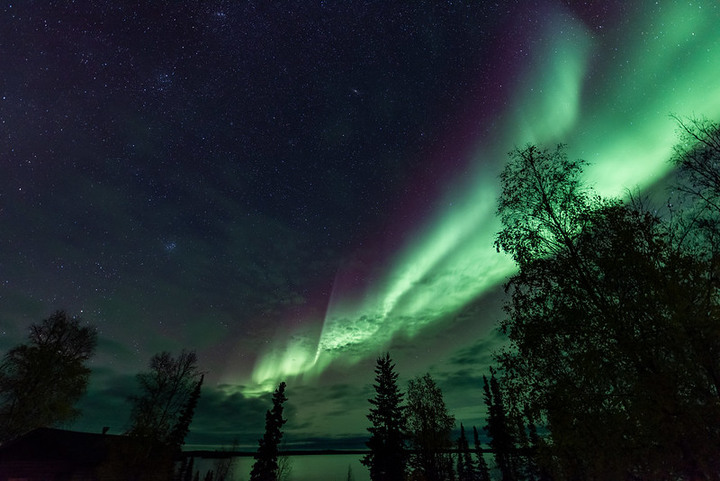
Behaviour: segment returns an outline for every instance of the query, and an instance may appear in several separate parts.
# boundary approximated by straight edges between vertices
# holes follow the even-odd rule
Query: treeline
[[[495,363],[483,385],[487,416],[485,429],[494,458],[495,475],[504,481],[627,480],[720,480],[720,124],[703,119],[677,120],[681,134],[672,159],[678,173],[666,206],[658,206],[633,194],[626,200],[600,197],[583,180],[584,161],[568,159],[562,145],[550,150],[531,145],[514,151],[500,178],[502,189],[497,212],[503,224],[494,246],[512,257],[519,268],[506,284],[506,316],[499,326],[510,342],[494,355]],[[449,453],[451,420],[426,376],[409,384],[405,405],[388,356],[378,360],[375,398],[371,401],[369,454],[364,460],[373,481],[408,480],[444,481],[489,479],[477,443],[473,460],[462,425],[454,464]]]
[[[76,419],[81,413],[75,406],[86,390],[91,371],[87,364],[96,349],[97,335],[95,329],[63,311],[57,311],[48,318],[31,326],[28,341],[9,350],[0,363],[0,444],[10,441],[36,428],[60,425]],[[183,350],[176,358],[166,351],[155,355],[149,361],[149,371],[137,373],[138,394],[129,397],[130,413],[125,439],[112,445],[107,457],[97,470],[98,479],[157,480],[190,481],[200,475],[181,454],[201,393],[204,376],[198,367],[196,352]],[[282,467],[278,465],[278,448],[282,434],[285,383],[281,383],[273,396],[273,408],[267,412],[265,434],[260,440],[250,481],[262,481],[275,478]],[[232,479],[232,458],[218,463],[214,470],[206,473],[205,480],[222,481]]]
[[[447,411],[441,391],[429,374],[409,381],[406,392],[401,392],[389,353],[377,360],[374,397],[370,399],[368,453],[362,460],[373,481],[481,481],[497,473],[502,481],[647,480],[720,480],[720,125],[709,120],[677,120],[682,134],[673,158],[678,174],[668,205],[660,209],[635,195],[626,200],[599,197],[582,179],[584,161],[568,159],[562,145],[550,150],[531,145],[514,151],[500,178],[502,189],[497,212],[503,224],[494,246],[512,257],[519,268],[506,284],[506,316],[499,326],[510,342],[495,357],[495,363],[483,385],[487,416],[485,430],[494,459],[492,470],[487,466],[477,428],[473,426],[473,449],[461,423],[459,439],[451,439],[456,420]],[[60,311],[31,329],[28,342],[7,351],[0,365],[0,444],[34,428],[67,422],[79,415],[74,406],[85,391],[91,370],[86,366],[98,341],[94,330]],[[150,471],[156,479],[192,479],[192,466],[173,467],[187,434],[204,380],[194,352],[182,352],[177,358],[162,352],[151,359],[149,371],[138,375],[140,394],[132,398],[127,450],[118,452],[111,469],[123,469],[129,479],[139,479]],[[285,383],[275,391],[251,476],[251,481],[275,481],[287,474],[277,451],[282,434]],[[225,464],[208,476],[217,480],[230,475]]]
[[[509,345],[495,356],[499,388],[506,411],[507,446],[518,447],[530,442],[535,453],[528,461],[508,456],[502,479],[603,480],[720,480],[720,125],[704,119],[678,120],[681,135],[672,160],[678,173],[667,205],[658,207],[631,194],[629,201],[599,197],[581,178],[585,162],[567,159],[562,146],[550,150],[531,146],[514,151],[501,177],[502,187],[498,211],[503,227],[496,239],[496,249],[511,255],[519,269],[506,285],[506,316],[500,327],[509,339]]]
[[[429,374],[410,380],[406,392],[402,392],[398,384],[398,375],[389,353],[377,360],[374,388],[375,396],[369,400],[371,407],[368,416],[372,426],[368,428],[370,437],[366,444],[370,451],[360,462],[368,468],[372,481],[411,480],[440,481],[450,480],[469,481],[490,481],[490,475],[478,434],[477,428],[473,427],[474,447],[471,451],[462,423],[459,440],[453,442],[452,431],[455,426],[455,417],[449,414],[440,389]],[[492,403],[492,398],[486,398],[486,402]]]
[[[27,342],[12,348],[4,355],[0,364],[0,444],[36,428],[65,423],[77,418],[81,412],[74,407],[86,390],[91,370],[86,364],[94,353],[97,342],[97,335],[94,328],[81,324],[79,319],[68,317],[64,311],[57,311],[39,324],[32,324]]]

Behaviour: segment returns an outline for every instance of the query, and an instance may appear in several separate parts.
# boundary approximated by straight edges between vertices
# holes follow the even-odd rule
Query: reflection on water
[[[369,473],[367,468],[360,463],[362,455],[356,454],[336,454],[332,455],[324,454],[311,455],[294,455],[288,457],[290,472],[286,481],[346,481],[350,478],[354,481],[369,481]],[[254,460],[251,456],[234,457],[234,474],[233,481],[248,481]],[[208,469],[213,469],[215,460],[209,459],[195,458],[194,467],[200,471],[201,481]]]

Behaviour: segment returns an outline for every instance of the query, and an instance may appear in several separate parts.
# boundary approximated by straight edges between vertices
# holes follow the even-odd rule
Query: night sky
[[[29,325],[62,308],[98,327],[99,342],[82,416],[71,428],[98,432],[106,425],[116,434],[126,430],[135,376],[159,350],[195,349],[207,379],[187,444],[194,446],[228,445],[234,439],[251,449],[261,434],[272,388],[287,380],[287,447],[363,447],[375,359],[389,349],[402,381],[429,371],[443,389],[451,412],[466,425],[483,426],[482,378],[501,339],[493,329],[502,315],[502,283],[514,266],[491,245],[499,226],[495,215],[499,173],[510,149],[527,144],[567,143],[569,156],[588,159],[587,181],[605,196],[647,191],[668,180],[676,126],[670,115],[720,117],[720,4],[716,1],[448,1],[444,2],[318,1],[21,1],[0,6],[0,353],[24,340]]]

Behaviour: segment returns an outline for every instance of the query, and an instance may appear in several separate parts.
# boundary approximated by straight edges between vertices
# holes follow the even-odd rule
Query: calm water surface
[[[291,469],[289,476],[286,481],[347,481],[349,467],[352,481],[369,481],[369,471],[360,462],[362,455],[356,454],[336,454],[332,455],[322,454],[315,455],[294,455],[288,457]],[[254,460],[251,456],[247,457],[234,457],[234,481],[248,481]],[[206,471],[213,468],[215,459],[205,459],[195,458],[194,467],[201,472],[201,481]]]

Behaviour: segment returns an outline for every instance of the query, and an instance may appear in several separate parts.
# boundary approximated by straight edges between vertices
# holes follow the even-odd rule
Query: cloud
[[[204,387],[200,398],[186,443],[188,446],[197,445],[221,445],[231,446],[236,440],[240,449],[257,448],[257,440],[263,435],[265,422],[265,412],[272,407],[271,394],[253,398],[246,397],[234,386],[223,385],[214,387]]]
[[[101,432],[103,427],[110,427],[110,434],[119,434],[125,432],[128,428],[131,406],[127,398],[137,393],[137,383],[134,375],[119,374],[108,368],[101,368],[95,367],[92,373],[87,392],[77,405],[82,412],[82,416],[71,428],[91,432]]]

